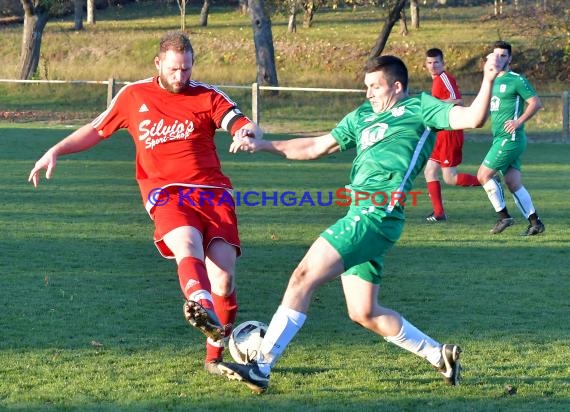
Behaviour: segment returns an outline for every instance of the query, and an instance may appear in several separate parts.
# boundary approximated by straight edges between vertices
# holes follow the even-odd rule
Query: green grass
[[[396,410],[497,411],[564,411],[570,408],[570,359],[568,319],[568,253],[570,220],[568,183],[570,147],[557,144],[531,144],[524,158],[524,180],[548,229],[544,235],[528,239],[517,236],[525,227],[510,197],[507,202],[518,223],[498,237],[487,234],[495,216],[482,188],[443,187],[449,222],[435,227],[421,222],[430,209],[423,179],[418,178],[416,189],[423,192],[417,206],[408,208],[407,228],[397,247],[388,255],[380,299],[438,340],[460,343],[464,349],[464,383],[458,388],[445,387],[429,365],[348,321],[339,281],[332,282],[317,290],[305,325],[274,370],[269,392],[255,397],[244,386],[208,376],[202,369],[204,355],[203,338],[184,322],[181,312],[182,298],[173,261],[162,260],[152,243],[152,226],[142,206],[134,178],[133,149],[129,136],[122,132],[91,151],[60,159],[54,178],[35,189],[25,181],[34,162],[43,151],[70,131],[66,128],[0,127],[0,224],[2,228],[0,270],[0,410],[137,411],[141,410],[340,411]],[[237,321],[255,319],[268,322],[279,302],[291,271],[317,235],[346,211],[338,207],[239,207],[238,212],[244,253],[237,267],[240,309]],[[267,155],[227,154],[228,136],[220,133],[218,141],[224,169],[239,191],[333,191],[347,183],[352,153],[339,154],[314,162],[290,162]],[[466,142],[462,170],[474,173],[489,143]],[[515,385],[517,395],[505,395],[504,386]]]

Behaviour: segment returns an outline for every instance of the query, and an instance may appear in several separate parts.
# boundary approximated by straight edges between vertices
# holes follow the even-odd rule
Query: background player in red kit
[[[444,180],[448,185],[467,186],[481,186],[475,175],[458,173],[456,168],[462,161],[462,150],[464,139],[463,130],[444,130],[437,133],[436,143],[424,170],[427,187],[433,209],[432,213],[426,217],[426,221],[431,222],[447,221],[447,216],[444,209],[439,176],[440,169]],[[454,78],[444,70],[445,64],[442,50],[433,47],[426,52],[426,67],[432,78],[432,86],[431,95],[441,100],[459,105],[463,105],[460,91]]]
[[[83,126],[49,149],[36,163],[28,178],[37,188],[40,170],[46,169],[46,179],[52,176],[58,156],[87,150],[109,137],[117,130],[127,128],[133,138],[136,148],[136,177],[146,209],[155,224],[154,242],[163,257],[176,259],[180,284],[185,297],[184,316],[195,327],[207,336],[205,369],[210,373],[219,374],[218,363],[222,360],[223,338],[228,336],[236,319],[237,305],[234,277],[236,259],[240,252],[240,242],[230,180],[222,173],[214,142],[215,131],[220,128],[237,137],[247,136],[261,138],[261,129],[242,114],[231,99],[213,86],[191,80],[194,52],[188,37],[180,32],[169,32],[161,39],[158,53],[154,61],[159,76],[132,83],[121,89],[105,112],[90,123]]]

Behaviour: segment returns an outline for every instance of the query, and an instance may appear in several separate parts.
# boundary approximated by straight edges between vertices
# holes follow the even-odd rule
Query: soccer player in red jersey
[[[59,156],[87,150],[101,142],[120,129],[128,129],[136,146],[136,177],[145,207],[155,225],[154,243],[164,257],[176,260],[179,282],[186,300],[183,309],[187,321],[207,336],[205,370],[219,375],[218,364],[222,359],[223,339],[230,335],[238,310],[234,278],[236,260],[241,252],[231,182],[222,172],[214,141],[215,129],[222,129],[237,137],[245,136],[263,138],[261,129],[241,113],[234,102],[220,90],[210,85],[190,80],[195,57],[191,43],[186,35],[180,32],[169,32],[161,39],[158,53],[153,62],[159,75],[129,84],[122,88],[105,111],[91,122],[83,126],[49,149],[36,163],[29,175],[29,181],[38,187],[40,170],[46,169],[46,178],[51,178]]]
[[[444,182],[450,185],[465,186],[480,186],[477,176],[464,173],[458,173],[457,167],[462,161],[462,150],[464,139],[463,130],[444,130],[437,133],[436,143],[424,170],[424,175],[433,209],[432,213],[426,217],[426,221],[431,222],[447,221],[447,216],[444,209],[439,176],[440,169]],[[432,86],[431,95],[441,100],[459,105],[463,105],[461,94],[455,79],[444,70],[445,66],[443,52],[437,48],[431,48],[426,53],[426,67],[432,78]]]

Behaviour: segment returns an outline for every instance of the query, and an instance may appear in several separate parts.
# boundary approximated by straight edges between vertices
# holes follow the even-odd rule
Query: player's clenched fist
[[[497,57],[494,53],[489,53],[486,57],[484,68],[484,76],[489,79],[493,80],[498,74],[501,70],[500,62]]]

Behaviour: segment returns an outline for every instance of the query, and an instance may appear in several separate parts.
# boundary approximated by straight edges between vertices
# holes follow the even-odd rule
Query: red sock
[[[481,186],[481,185],[476,176],[474,175],[463,173],[459,173],[458,175],[457,173],[456,185],[459,186],[467,187],[472,186]]]
[[[181,288],[186,299],[190,299],[199,303],[204,307],[208,309],[213,309],[214,307],[210,291],[211,287],[204,262],[199,259],[192,257],[185,257],[178,263],[178,274]]]
[[[443,216],[445,214],[444,210],[442,197],[441,190],[441,185],[439,181],[431,181],[427,183],[427,187],[433,208],[434,214],[437,217]]]
[[[216,314],[221,323],[225,328],[225,336],[227,337],[231,334],[237,315],[238,308],[236,291],[235,290],[228,296],[220,296],[212,293],[212,296]],[[223,347],[216,343],[211,342],[207,339],[206,352],[206,362],[218,359],[222,359]]]

